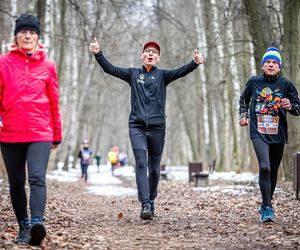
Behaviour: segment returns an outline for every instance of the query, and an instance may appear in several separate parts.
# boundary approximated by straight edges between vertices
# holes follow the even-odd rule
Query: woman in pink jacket
[[[51,148],[56,148],[62,139],[61,124],[61,118],[59,108],[59,91],[55,64],[46,58],[44,47],[38,42],[40,31],[40,22],[35,16],[23,14],[16,21],[14,33],[15,37],[8,54],[0,55],[0,136],[1,150],[8,176],[12,204],[20,229],[16,242],[34,245],[39,245],[47,233],[43,223],[46,203],[46,172]],[[26,173],[26,165],[30,190],[29,202],[31,219],[29,220],[27,209],[27,198],[25,189]]]

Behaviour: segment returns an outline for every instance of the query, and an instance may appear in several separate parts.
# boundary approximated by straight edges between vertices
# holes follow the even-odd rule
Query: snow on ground
[[[136,196],[137,192],[136,188],[123,187],[121,179],[117,177],[124,177],[128,179],[134,180],[135,176],[134,167],[129,166],[120,167],[114,170],[114,175],[112,175],[110,165],[100,165],[100,173],[95,165],[90,165],[88,171],[88,180],[86,190],[86,192],[97,195],[108,196],[128,196],[132,195]],[[257,184],[257,174],[249,173],[244,173],[238,174],[234,172],[215,172],[210,175],[210,180],[217,180],[232,181],[233,185],[222,186],[210,185],[206,187],[193,187],[193,188],[205,191],[220,191],[225,193],[227,192],[239,194],[250,191],[256,187],[248,184]],[[81,179],[81,174],[80,167],[72,168],[68,171],[62,171],[62,164],[58,165],[58,169],[47,174],[47,179],[54,179],[60,181],[77,181]],[[168,181],[188,181],[188,170],[187,166],[168,166],[167,171]]]
[[[76,182],[80,176],[80,173],[78,168],[72,168],[68,170],[70,171],[65,171],[61,168],[63,167],[58,166],[58,169],[51,172],[46,175],[47,179],[53,179],[58,181],[67,182]]]
[[[100,168],[100,172],[97,172],[96,166],[89,166],[89,176],[88,183],[92,185],[87,186],[87,192],[93,194],[97,195],[110,196],[125,196],[136,195],[137,193],[136,189],[124,187],[122,187],[122,182],[119,178],[115,177],[119,175],[128,176],[133,171],[133,167],[123,167],[121,172],[122,174],[118,174],[117,168],[112,176],[110,166],[104,165],[103,164]]]
[[[117,177],[124,177],[133,180],[135,179],[135,172],[133,166],[128,166],[120,167],[114,170],[114,175],[112,175],[110,165],[100,165],[100,173],[95,164],[88,167],[88,180],[86,188],[86,192],[91,194],[105,196],[136,196],[137,192],[136,188],[123,187],[121,179]],[[209,177],[210,180],[220,180],[229,181],[233,183],[225,186],[214,185],[210,185],[206,187],[192,187],[195,189],[202,191],[209,191],[211,192],[218,191],[226,193],[241,194],[257,188],[258,176],[259,175],[247,172],[239,174],[233,172],[214,172]],[[72,182],[81,181],[81,171],[79,165],[75,168],[71,168],[67,171],[62,170],[62,164],[58,164],[58,169],[48,173],[47,175],[47,179],[53,179],[64,182]],[[169,181],[188,181],[188,170],[187,166],[167,166],[167,175]],[[3,182],[0,178],[0,184]],[[276,189],[278,192],[280,189]]]
[[[122,167],[122,170],[115,170],[114,177],[111,173],[111,169],[109,165],[100,165],[100,173],[98,170],[96,165],[90,165],[88,169],[88,179],[86,188],[87,192],[92,194],[106,196],[119,196],[136,195],[136,189],[124,187],[122,187],[122,181],[115,176],[120,175],[124,176],[133,175],[134,177],[134,172],[133,167],[127,166],[129,167]],[[85,181],[81,179],[81,173],[80,166],[76,166],[76,168],[70,168],[69,171],[64,171],[61,164],[59,164],[58,169],[54,171],[47,174],[47,179],[54,179],[60,181]]]

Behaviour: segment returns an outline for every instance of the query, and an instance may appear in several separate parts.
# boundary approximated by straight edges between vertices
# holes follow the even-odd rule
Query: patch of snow
[[[112,174],[110,165],[100,165],[99,172],[96,165],[90,165],[88,168],[88,179],[87,183],[86,192],[96,195],[109,196],[121,196],[136,195],[137,193],[136,189],[130,188],[122,187],[122,181],[116,176],[134,176],[134,168],[131,166],[127,166],[115,169],[113,176]],[[81,181],[81,170],[79,165],[66,171],[63,170],[63,164],[58,164],[58,169],[51,172],[47,174],[47,179],[54,179],[60,181]]]
[[[216,180],[225,180],[237,182],[257,182],[257,174],[255,174],[248,172],[241,173],[239,174],[233,171],[229,172],[213,172],[210,176],[211,179]]]
[[[88,169],[88,178],[86,192],[97,195],[108,196],[118,196],[137,195],[137,190],[134,188],[122,187],[122,181],[117,177],[135,178],[135,171],[133,166],[125,166],[116,168],[112,176],[111,167],[108,163],[107,165],[101,165],[99,172],[96,165],[90,165]],[[259,175],[251,173],[242,173],[238,174],[234,172],[215,172],[209,175],[210,180],[222,180],[231,181],[235,184],[240,184],[244,183],[249,184],[257,184]],[[81,181],[81,172],[79,164],[74,168],[70,168],[69,171],[63,171],[63,164],[58,164],[58,169],[47,174],[47,179],[54,179],[60,181],[73,181],[71,182]],[[225,193],[237,193],[248,192],[255,188],[255,187],[247,185],[229,185],[225,186],[221,186],[195,187],[196,189],[213,192],[218,191]],[[168,180],[173,181],[188,181],[188,166],[166,166]]]
[[[132,177],[135,177],[135,170],[133,166],[123,166],[125,167],[120,167],[115,169],[114,172],[114,176]]]
[[[113,185],[108,185],[102,186],[96,185],[98,186],[88,186],[87,188],[87,192],[91,194],[103,196],[133,196],[137,195],[137,193],[136,189],[131,188],[127,188],[119,186]]]

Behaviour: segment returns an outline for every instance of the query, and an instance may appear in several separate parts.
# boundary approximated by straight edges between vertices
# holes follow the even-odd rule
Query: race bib
[[[83,152],[82,157],[84,160],[89,160],[90,158],[90,152]]]
[[[271,135],[274,134],[278,134],[279,118],[279,116],[261,115],[263,116],[257,116],[257,121],[258,131],[263,134],[267,134]]]

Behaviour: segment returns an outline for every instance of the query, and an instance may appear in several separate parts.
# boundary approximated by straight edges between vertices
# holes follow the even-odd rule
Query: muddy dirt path
[[[244,189],[244,191],[223,193],[221,188],[215,191],[201,191],[190,186],[186,183],[180,182],[161,181],[159,195],[156,202],[156,217],[150,221],[143,221],[139,219],[140,206],[135,196],[123,197],[106,197],[90,195],[85,193],[85,185],[80,181],[73,183],[58,182],[51,180],[48,184],[48,203],[46,213],[46,225],[48,234],[42,245],[42,249],[300,249],[300,201],[295,200],[291,182],[280,185],[281,189],[275,196],[274,206],[276,215],[276,223],[262,224],[258,222],[258,212],[259,194],[257,189]],[[17,229],[7,190],[0,194],[0,249],[34,249],[29,246],[21,246],[11,243],[17,233]],[[135,185],[133,182],[125,185]]]

